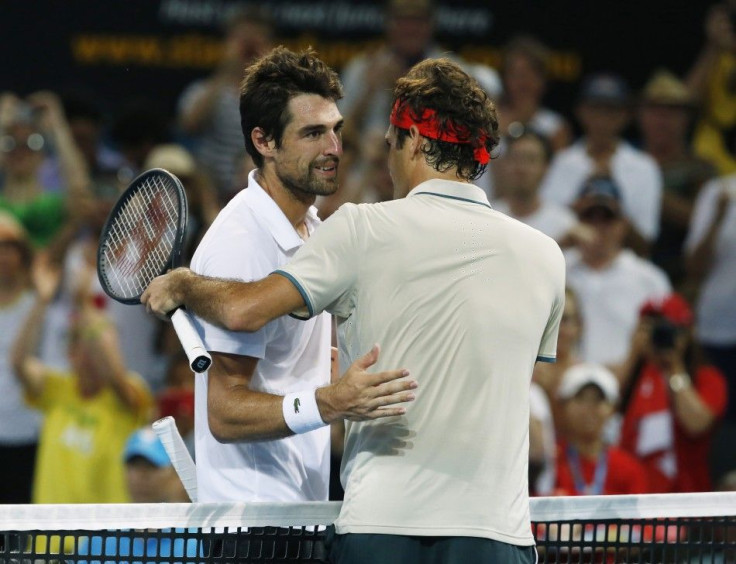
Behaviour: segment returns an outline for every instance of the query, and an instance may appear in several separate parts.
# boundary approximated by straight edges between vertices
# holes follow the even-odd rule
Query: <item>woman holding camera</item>
[[[647,470],[650,492],[685,492],[708,491],[712,489],[709,465],[711,442],[716,425],[725,412],[727,394],[726,381],[718,369],[704,362],[692,332],[693,316],[690,306],[680,294],[672,294],[662,301],[645,303],[641,311],[641,320],[632,348],[631,366],[628,390],[624,392],[622,410],[624,414],[620,446],[643,462]]]

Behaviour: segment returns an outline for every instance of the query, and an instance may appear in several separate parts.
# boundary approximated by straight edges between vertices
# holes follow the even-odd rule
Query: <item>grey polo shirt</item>
[[[409,405],[404,416],[369,422],[348,422],[342,476],[346,497],[335,529],[340,532],[486,537],[518,545],[533,545],[528,510],[528,456],[529,390],[533,366],[537,360],[554,361],[558,328],[564,304],[565,266],[558,244],[541,233],[492,209],[482,189],[466,183],[432,180],[415,187],[405,199],[376,204],[344,205],[324,223],[279,273],[289,278],[303,294],[310,316],[325,310],[338,316],[342,362],[350,362],[379,342],[382,351],[374,371],[406,367],[419,382],[416,401]]]

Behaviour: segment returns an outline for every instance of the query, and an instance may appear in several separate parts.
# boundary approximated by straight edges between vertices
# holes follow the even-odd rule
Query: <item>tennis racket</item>
[[[197,488],[196,467],[177,428],[173,417],[168,416],[153,422],[152,428],[159,438],[164,447],[175,470],[192,502],[197,502]]]
[[[174,175],[163,169],[152,169],[143,173],[135,179],[121,196],[108,217],[102,232],[97,255],[97,268],[99,280],[105,293],[118,302],[131,305],[140,304],[140,297],[154,278],[179,265],[186,227],[187,215],[187,199],[182,184]],[[182,308],[177,308],[171,315],[172,323],[193,371],[204,372],[211,364],[211,359],[189,317]]]

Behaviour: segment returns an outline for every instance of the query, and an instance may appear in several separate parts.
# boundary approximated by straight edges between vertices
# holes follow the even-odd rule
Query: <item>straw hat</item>
[[[641,103],[646,104],[677,106],[688,107],[692,106],[694,102],[690,92],[684,83],[672,73],[664,69],[659,69],[654,73],[646,84],[641,94]]]

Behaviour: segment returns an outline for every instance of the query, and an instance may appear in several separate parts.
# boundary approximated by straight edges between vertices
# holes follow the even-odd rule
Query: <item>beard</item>
[[[315,196],[328,196],[334,194],[338,188],[337,174],[332,178],[319,178],[314,173],[314,165],[311,165],[305,172],[298,174],[291,174],[277,169],[276,174],[283,186],[287,189],[300,201],[308,200]],[[337,167],[339,161],[335,161],[333,166]]]

